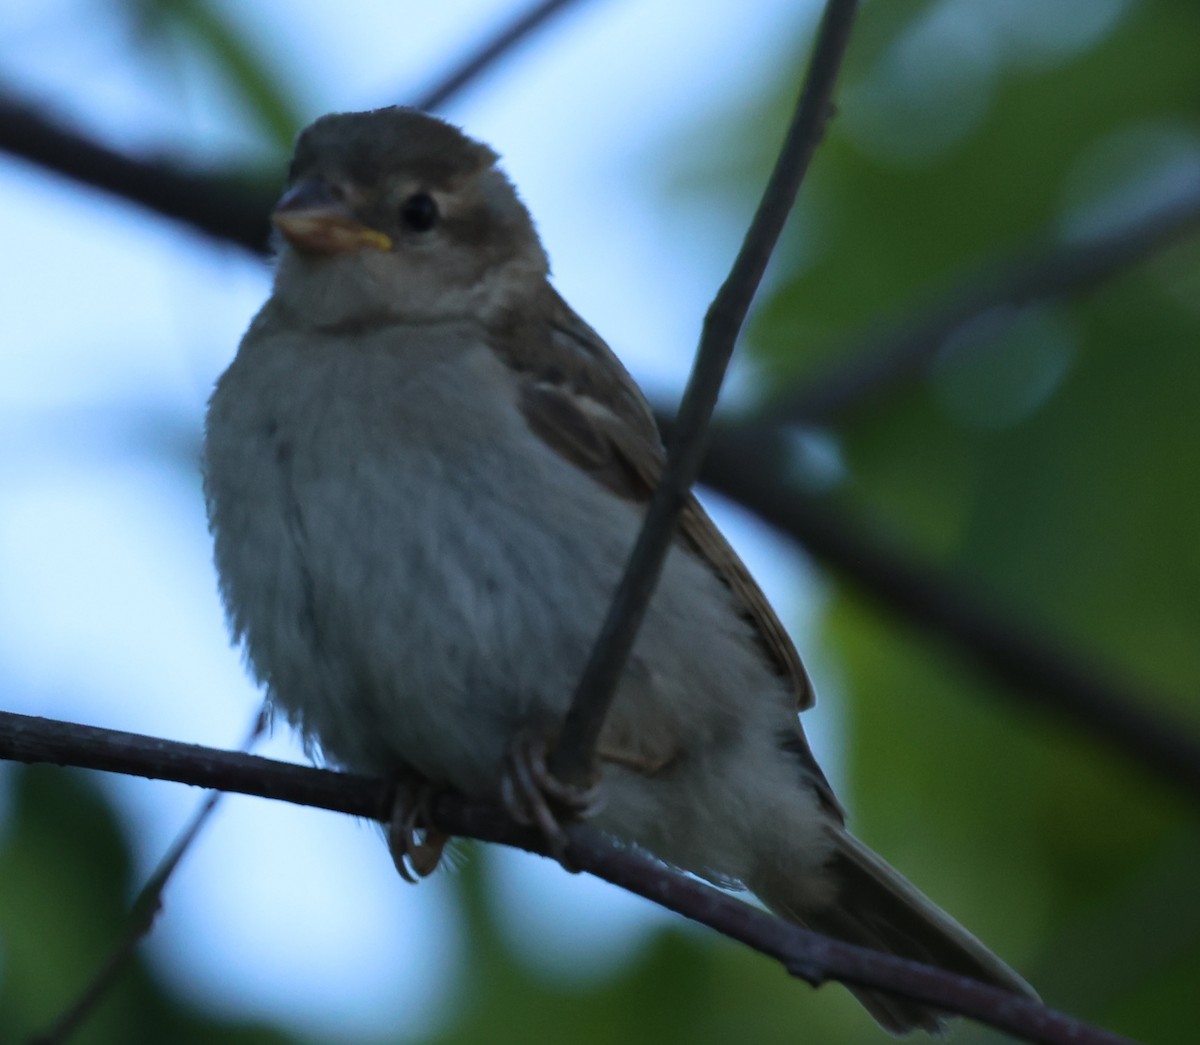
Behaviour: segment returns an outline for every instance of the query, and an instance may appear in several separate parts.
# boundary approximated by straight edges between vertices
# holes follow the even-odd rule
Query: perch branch
[[[785,922],[705,884],[672,871],[638,853],[616,847],[610,840],[583,823],[569,825],[567,856],[572,865],[707,926],[778,961],[791,974],[817,986],[831,980],[886,991],[982,1022],[1023,1040],[1048,1045],[1133,1045],[1127,1039],[1087,1024],[1028,999],[935,968],[838,941]],[[385,821],[391,817],[392,787],[383,781],[138,735],[0,711],[0,758],[27,763],[50,763],[129,774],[254,795]],[[515,824],[497,807],[444,793],[433,802],[430,812],[437,826],[448,833],[547,855],[546,841],[539,832]]]

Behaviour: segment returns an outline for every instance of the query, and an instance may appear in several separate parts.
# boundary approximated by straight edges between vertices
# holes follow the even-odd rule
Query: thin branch
[[[783,921],[707,885],[667,869],[643,855],[615,846],[610,839],[584,824],[569,825],[567,856],[572,865],[707,926],[780,962],[789,973],[817,986],[832,980],[891,992],[949,1012],[969,1017],[1024,1040],[1049,1045],[1132,1045],[1128,1039],[1086,1024],[1020,996],[924,965],[837,941]],[[381,780],[304,767],[240,753],[222,751],[116,731],[0,712],[0,758],[106,770],[238,792],[382,820],[391,817],[392,786]],[[431,815],[440,829],[450,833],[547,855],[546,843],[539,831],[517,826],[497,807],[444,793],[431,804]]]
[[[540,0],[503,27],[492,37],[471,53],[412,103],[414,107],[428,111],[439,109],[454,96],[479,78],[501,59],[509,56],[527,38],[571,4],[575,0]]]
[[[950,336],[969,323],[997,309],[1081,294],[1133,267],[1136,263],[1200,230],[1200,192],[1193,192],[1131,223],[1081,243],[1056,247],[1029,247],[1011,259],[989,265],[956,282],[948,293],[924,309],[908,309],[904,318],[853,340],[835,354],[835,363],[765,405],[755,416],[758,422],[829,423],[852,410],[867,408],[891,389],[921,375]]]
[[[94,975],[48,1029],[33,1039],[30,1045],[60,1045],[68,1040],[88,1018],[115,984],[121,973],[132,960],[140,943],[149,935],[163,907],[163,895],[172,876],[212,815],[225,792],[214,790],[207,795],[172,844],[131,905],[124,932]],[[268,725],[268,712],[265,704],[260,710],[242,746],[243,751],[249,750],[262,735]]]
[[[133,902],[122,934],[93,976],[47,1030],[32,1038],[29,1045],[61,1045],[77,1032],[115,985],[120,975],[133,959],[141,942],[151,931],[162,908],[162,896],[169,878],[225,793],[221,791],[212,791],[205,798],[160,864]]]
[[[999,609],[933,565],[912,561],[852,519],[839,515],[789,483],[786,453],[779,435],[768,430],[729,428],[717,429],[700,480],[753,511],[795,539],[816,558],[873,599],[887,606],[899,620],[948,642],[1005,685],[1000,694],[1037,710],[1055,713],[1191,798],[1200,801],[1200,743],[1195,728],[1168,712],[1173,701],[1122,681],[1119,672],[1071,651],[1061,640],[1050,639],[1022,620]]]
[[[731,270],[706,315],[699,348],[682,404],[663,473],[648,507],[638,539],[575,692],[549,768],[562,779],[579,782],[590,778],[596,743],[674,535],[677,521],[704,455],[707,428],[737,337],[831,112],[832,93],[857,10],[857,0],[828,0],[819,26],[805,82],[776,164]]]

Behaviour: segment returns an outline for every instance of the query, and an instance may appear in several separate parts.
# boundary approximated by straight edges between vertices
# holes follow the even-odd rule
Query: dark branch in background
[[[827,0],[804,85],[772,174],[729,274],[706,314],[698,352],[675,425],[664,470],[651,500],[636,543],[574,695],[550,767],[555,774],[568,781],[581,782],[591,778],[594,753],[605,718],[663,566],[681,512],[705,453],[707,428],[742,325],[831,112],[832,93],[857,10],[857,0]]]
[[[1197,802],[1200,798],[1200,748],[1195,729],[1169,714],[1170,701],[1120,681],[1120,674],[1072,652],[1068,644],[1042,637],[1021,620],[992,606],[975,592],[930,564],[914,562],[849,517],[841,517],[788,482],[788,458],[782,438],[771,430],[728,428],[712,444],[700,480],[751,510],[797,541],[812,555],[872,599],[882,603],[902,622],[947,641],[1005,685],[1004,694],[1037,710],[1057,714]]]
[[[268,215],[277,197],[279,184],[255,184],[239,176],[202,173],[165,160],[140,159],[127,156],[38,112],[33,105],[0,95],[0,150],[188,225],[209,236],[260,254],[268,250],[270,228]],[[574,0],[542,0],[502,29],[412,103],[420,109],[439,108],[506,56]]]
[[[1049,1045],[1132,1045],[1128,1039],[1078,1021],[1023,997],[930,967],[828,938],[780,920],[711,887],[674,872],[633,851],[620,849],[604,836],[583,824],[570,825],[566,854],[572,865],[707,926],[780,962],[789,973],[817,986],[831,980],[887,991],[976,1020],[1024,1040]],[[126,733],[0,712],[0,758],[29,763],[51,763],[137,775],[271,798],[384,821],[391,817],[392,786],[383,781]],[[513,824],[499,808],[443,793],[431,805],[432,818],[443,831],[546,855],[546,844],[539,832]]]
[[[571,4],[575,0],[541,0],[519,15],[476,50],[472,52],[458,65],[412,103],[417,108],[429,111],[439,109],[454,96],[480,77],[501,59],[509,56],[528,37]]]
[[[0,149],[77,181],[105,191],[167,217],[179,220],[214,238],[260,253],[266,250],[269,230],[268,215],[277,193],[227,177],[191,171],[168,162],[134,159],[115,151],[82,134],[75,133],[12,98],[0,97]]]
[[[763,406],[756,414],[757,423],[828,423],[851,411],[864,409],[896,385],[918,377],[949,337],[960,328],[994,310],[1082,293],[1200,228],[1200,192],[1194,192],[1145,217],[1082,243],[1027,251],[1003,263],[991,265],[961,281],[941,299],[901,321],[851,343],[838,353],[836,362]]]

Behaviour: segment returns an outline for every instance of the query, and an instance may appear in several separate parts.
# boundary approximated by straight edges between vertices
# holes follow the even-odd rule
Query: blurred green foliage
[[[870,410],[849,413],[832,430],[844,464],[833,498],[894,528],[898,537],[1114,670],[1174,699],[1173,710],[1200,726],[1200,427],[1200,250],[1179,245],[1081,299],[996,315],[955,336],[934,365]],[[840,92],[840,111],[816,163],[749,340],[772,386],[800,381],[873,320],[897,315],[1019,244],[1077,238],[1166,200],[1174,184],[1200,185],[1200,9],[1192,0],[1036,2],[892,2],[864,10]],[[993,685],[855,594],[834,586],[823,626],[848,718],[849,805],[857,831],[1026,974],[1051,1003],[1149,1043],[1193,1042],[1200,1022],[1200,850],[1195,809],[1063,726],[999,700]],[[813,992],[734,944],[668,931],[610,980],[584,988],[548,983],[514,959],[482,897],[479,860],[457,876],[472,942],[455,1022],[432,1042],[860,1042],[880,1039],[856,1005],[837,987]],[[62,770],[17,773],[13,818],[0,852],[1,1041],[19,1041],[50,1019],[101,961],[118,931],[131,886],[126,841],[97,792]],[[182,34],[207,53],[272,141],[285,148],[295,122],[289,87],[231,20],[209,4],[143,2],[145,25]],[[168,998],[148,968],[137,962],[76,1042],[284,1042],[277,1031],[219,1023]],[[727,154],[689,157],[711,195],[756,193],[796,88],[794,68],[726,133],[709,135]],[[977,1028],[959,1027],[956,1042],[994,1040]]]
[[[222,6],[202,0],[126,0],[123,4],[147,42],[149,56],[165,58],[168,71],[174,69],[182,52],[193,53],[216,73],[217,82],[221,82],[236,100],[238,111],[250,120],[263,141],[282,155],[288,154],[301,121],[301,109],[295,98],[296,83],[291,83],[268,59],[268,44],[275,43],[254,38],[231,12]]]
[[[0,847],[0,938],[3,975],[0,979],[0,1043],[20,1043],[48,1030],[107,960],[122,934],[133,887],[128,843],[112,810],[85,773],[41,766],[17,769],[10,776],[12,809]],[[100,1004],[69,1040],[75,1045],[212,1045],[282,1045],[289,1039],[275,1030],[213,1017],[186,1006],[163,990],[142,958],[130,963]]]

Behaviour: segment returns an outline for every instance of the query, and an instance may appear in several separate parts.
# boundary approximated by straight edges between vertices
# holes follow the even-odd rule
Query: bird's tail
[[[1036,994],[1025,981],[966,930],[925,897],[877,855],[840,828],[834,829],[835,849],[828,870],[837,884],[835,895],[816,906],[802,888],[775,874],[752,885],[762,901],[774,912],[814,930],[847,942],[931,965],[1036,999]],[[920,1003],[869,989],[849,988],[880,1025],[893,1034],[905,1034],[917,1029],[938,1033],[947,1015]]]

